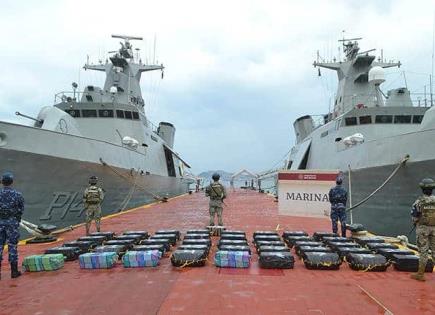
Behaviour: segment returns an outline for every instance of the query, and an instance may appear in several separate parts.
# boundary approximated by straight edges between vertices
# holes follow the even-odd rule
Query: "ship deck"
[[[391,266],[386,272],[378,273],[352,271],[345,263],[338,271],[307,270],[297,257],[294,269],[284,270],[267,270],[258,268],[258,255],[253,252],[251,268],[245,269],[219,269],[212,264],[217,238],[213,238],[213,247],[205,267],[186,267],[182,269],[173,267],[168,257],[162,259],[159,267],[124,269],[121,264],[110,270],[81,270],[77,261],[65,262],[65,267],[57,271],[36,273],[26,273],[18,279],[11,280],[7,261],[3,260],[2,279],[0,283],[0,314],[7,314],[233,314],[433,314],[435,307],[435,275],[426,273],[427,281],[422,283],[409,279],[409,273],[395,271]],[[208,220],[207,201],[202,192],[171,199],[167,202],[142,207],[103,219],[102,230],[118,232],[143,229],[153,232],[158,229],[178,229],[182,232],[191,228],[203,228]],[[272,230],[277,228],[285,230],[304,230],[308,232],[331,230],[328,218],[314,218],[279,216],[277,204],[271,196],[252,191],[238,190],[229,194],[224,211],[224,218],[227,228],[245,230],[250,241],[255,230]],[[56,243],[25,245],[19,246],[20,261],[27,255],[41,253],[46,249],[84,235],[84,226],[63,234]]]

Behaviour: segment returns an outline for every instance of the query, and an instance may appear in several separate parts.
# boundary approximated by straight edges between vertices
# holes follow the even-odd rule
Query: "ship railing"
[[[80,101],[80,100],[84,93],[83,91],[62,91],[57,93],[56,92],[54,99],[54,104],[60,103],[71,102],[75,102]]]

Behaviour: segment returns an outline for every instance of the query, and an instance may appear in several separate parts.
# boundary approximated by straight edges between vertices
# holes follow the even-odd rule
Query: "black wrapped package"
[[[398,249],[399,247],[393,244],[389,243],[388,243],[382,242],[384,243],[369,243],[365,244],[366,247],[371,250],[375,251],[380,248]]]
[[[278,232],[276,231],[255,231],[253,234],[254,240],[257,236],[274,235],[279,236]]]
[[[206,233],[208,234],[200,233],[196,233],[198,234],[187,234],[184,236],[184,240],[191,239],[210,239],[210,234]]]
[[[146,239],[143,235],[139,234],[122,234],[124,235],[119,235],[114,237],[113,240],[132,240],[134,244],[138,244],[141,240]]]
[[[329,242],[327,243],[326,243],[328,247],[332,248],[335,251],[339,251],[337,250],[341,247],[347,247],[360,248],[362,247],[358,244],[354,242]]]
[[[165,255],[166,249],[164,244],[154,244],[152,245],[135,245],[128,251],[148,251],[157,250],[161,252],[163,256],[164,253]]]
[[[222,246],[249,246],[247,240],[232,240],[220,239],[218,243],[218,248],[220,248]]]
[[[172,253],[171,258],[171,262],[173,266],[178,267],[197,267],[204,266],[206,262],[207,256],[207,252],[204,250],[181,250],[177,249]]]
[[[249,252],[250,256],[251,254],[251,250],[249,246],[247,245],[220,245],[218,248],[223,251],[231,251],[235,252],[236,251]]]
[[[103,232],[92,232],[88,235],[91,236],[104,236],[105,238],[105,240],[108,240],[113,239],[114,235],[115,237],[115,233],[110,231],[105,231]]]
[[[177,240],[180,240],[181,236],[180,232],[179,230],[175,230],[171,229],[172,230],[159,230],[155,232],[155,235],[164,234],[176,234]]]
[[[395,269],[399,271],[416,272],[418,271],[419,261],[419,256],[413,255],[399,255],[395,254],[394,256],[393,254],[393,265]],[[433,272],[434,265],[432,261],[432,260],[429,259],[426,265],[425,273],[426,272]]]
[[[365,229],[364,225],[357,223],[353,223],[355,224],[346,224],[346,229],[354,233],[358,232],[365,231]]]
[[[313,233],[313,239],[317,241],[323,241],[323,237],[338,237],[338,234],[330,232],[325,232],[319,231],[321,232],[317,232]]]
[[[210,248],[209,246],[202,244],[204,245],[185,245],[181,244],[183,245],[178,246],[177,250],[205,250],[207,254],[208,255]]]
[[[286,246],[286,243],[282,241],[257,241],[255,244],[257,248],[261,246]]]
[[[346,257],[346,261],[347,261],[351,269],[356,270],[371,271],[382,272],[387,270],[389,263],[385,257],[381,255],[377,254],[363,254],[349,253]]]
[[[106,241],[106,237],[102,235],[100,236],[84,236],[77,239],[77,241],[90,241],[95,243],[99,245]]]
[[[336,253],[311,252],[305,252],[304,255],[304,264],[307,269],[320,270],[338,270],[342,262],[338,254]]]
[[[297,241],[314,241],[314,239],[308,236],[288,236],[290,237],[286,237],[284,240],[291,249]]]
[[[254,243],[258,242],[259,241],[280,241],[281,239],[279,235],[258,235],[254,237]]]
[[[120,257],[126,252],[127,248],[125,245],[101,245],[103,246],[98,246],[92,251],[101,253],[104,252],[113,252],[117,253],[118,257]]]
[[[344,237],[326,237],[326,236],[322,238],[322,240],[325,244],[329,244],[331,242],[343,242],[341,243],[348,242],[353,242],[353,239]]]
[[[144,230],[133,230],[131,231],[127,231],[123,232],[123,235],[140,235],[142,236],[141,239],[146,239],[150,236],[148,232]]]
[[[70,242],[66,242],[62,245],[65,247],[76,247],[80,248],[81,252],[81,253],[85,253],[90,251],[90,250],[99,245],[92,241],[68,241]]]
[[[282,233],[282,237],[285,238],[289,237],[290,236],[309,236],[307,235],[309,234],[304,231],[285,231]]]
[[[177,236],[174,232],[174,234],[157,234],[150,237],[149,239],[168,239],[171,245],[174,246],[176,245],[178,238],[177,240]]]
[[[382,238],[380,237],[376,237],[374,236],[372,237],[362,237],[354,238],[354,240],[358,243],[362,245],[366,245],[368,243],[383,243],[386,241]]]
[[[211,240],[209,239],[184,239],[182,243],[182,245],[207,245],[209,248],[211,245]]]
[[[128,249],[132,248],[135,244],[135,240],[134,239],[130,239],[122,240],[112,239],[114,240],[110,240],[104,243],[104,245],[122,245],[126,247]]]
[[[246,240],[246,236],[242,234],[221,234],[221,240]]]
[[[265,252],[290,252],[290,249],[286,246],[261,246],[257,248],[258,253]]]
[[[339,247],[337,248],[337,252],[342,260],[343,259],[347,256],[347,255],[351,253],[360,254],[372,254],[372,253],[369,249],[360,247]]]
[[[45,251],[45,254],[63,254],[63,257],[64,255],[66,261],[73,261],[77,259],[78,259],[78,257],[82,252],[82,250],[78,247],[68,247],[62,246],[60,247],[56,247],[50,248]]]
[[[209,234],[209,230],[207,229],[191,229],[186,231],[186,234]]]
[[[140,243],[140,245],[164,245],[166,253],[168,250],[169,252],[171,248],[170,244],[169,239],[145,239],[147,240],[142,240]]]
[[[382,248],[378,248],[375,253],[385,256],[387,260],[393,260],[394,257],[392,256],[397,255],[413,255],[414,253],[413,251],[405,249],[398,249]]]
[[[238,230],[225,230],[227,231],[222,231],[221,236],[223,236],[227,234],[233,234],[244,235],[246,238],[246,233],[244,231]]]
[[[290,252],[262,252],[259,257],[259,264],[261,268],[272,269],[292,269],[294,266],[294,258],[291,254]]]
[[[305,253],[312,252],[316,252],[331,253],[332,251],[330,248],[322,246],[300,246],[298,250],[297,252],[296,250],[296,254],[303,259],[305,259]]]

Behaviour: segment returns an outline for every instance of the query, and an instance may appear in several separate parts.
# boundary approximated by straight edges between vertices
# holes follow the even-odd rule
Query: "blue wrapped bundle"
[[[150,251],[130,251],[126,252],[122,259],[123,264],[125,268],[144,267],[156,267],[159,263],[162,253],[157,250],[152,250]]]
[[[219,267],[240,268],[248,268],[250,265],[250,256],[249,252],[245,251],[226,251],[220,250],[216,252],[215,257],[215,265]]]
[[[114,267],[118,258],[118,254],[115,252],[102,252],[100,253],[86,253],[79,256],[79,260],[80,268],[85,269],[109,269]]]

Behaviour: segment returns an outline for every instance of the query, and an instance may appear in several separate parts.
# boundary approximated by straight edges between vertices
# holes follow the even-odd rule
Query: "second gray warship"
[[[292,170],[303,169],[336,169],[342,171],[345,175],[347,187],[350,191],[352,206],[367,200],[352,212],[353,221],[364,224],[367,229],[376,233],[393,236],[409,234],[412,226],[410,218],[410,208],[417,196],[421,193],[418,184],[423,177],[435,177],[435,147],[433,143],[435,136],[435,107],[427,100],[419,100],[414,104],[409,90],[405,87],[393,89],[384,94],[380,86],[385,80],[384,68],[400,67],[400,62],[385,61],[383,56],[377,57],[370,51],[360,52],[358,39],[342,40],[345,59],[341,61],[322,62],[318,60],[313,63],[315,67],[324,68],[336,71],[338,76],[338,86],[333,111],[320,117],[320,121],[309,115],[298,118],[294,123],[296,142],[289,156],[287,168]]]
[[[111,35],[122,39],[121,48],[113,53],[105,63],[101,61],[97,64],[86,63],[83,69],[106,72],[106,80],[103,88],[89,85],[81,92],[77,91],[77,84],[73,83],[73,91],[56,93],[54,106],[43,107],[36,118],[18,114],[34,120],[34,124],[30,126],[0,121],[0,171],[10,171],[15,175],[16,181],[15,186],[25,197],[26,205],[23,220],[36,226],[45,223],[61,227],[73,225],[84,221],[84,210],[82,202],[82,195],[90,175],[99,176],[101,186],[106,190],[102,208],[105,215],[188,192],[188,185],[192,182],[185,170],[190,167],[173,149],[175,132],[175,128],[171,123],[161,122],[157,127],[147,119],[144,109],[145,102],[141,93],[140,81],[142,73],[155,70],[163,71],[163,65],[149,65],[142,62],[137,54],[133,52],[131,41],[143,39],[138,37]],[[24,237],[29,235],[23,232]]]

